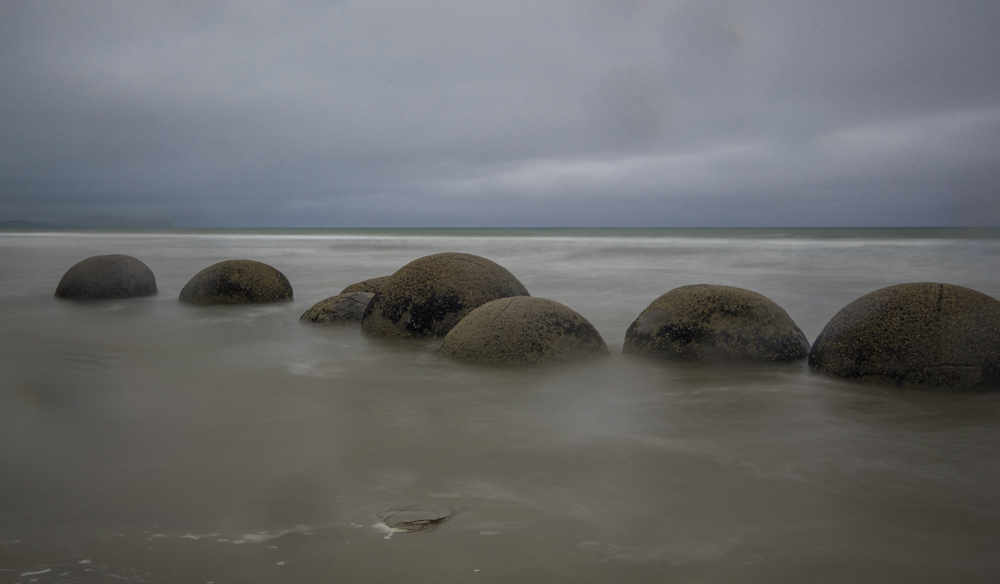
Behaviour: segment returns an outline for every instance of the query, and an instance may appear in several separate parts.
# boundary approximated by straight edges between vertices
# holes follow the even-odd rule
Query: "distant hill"
[[[0,220],[0,228],[41,229],[170,229],[175,227],[172,223],[165,221],[152,221],[128,219],[106,215],[98,215],[74,219],[55,221]]]

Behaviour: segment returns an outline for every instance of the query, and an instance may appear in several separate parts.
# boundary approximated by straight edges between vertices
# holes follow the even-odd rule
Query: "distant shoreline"
[[[383,236],[410,237],[479,237],[488,235],[495,237],[632,237],[729,238],[807,240],[844,239],[959,239],[1000,239],[1000,227],[547,227],[287,227],[178,227],[166,221],[121,220],[113,224],[81,223],[74,221],[46,222],[22,221],[0,221],[0,232],[10,233],[51,232],[109,232],[122,231],[145,232],[168,232],[175,236],[199,235],[272,237],[277,236],[307,237],[312,236],[351,236],[360,237]]]
[[[158,221],[136,220],[104,215],[100,215],[67,220],[51,221],[7,220],[0,220],[0,228],[15,229],[176,229],[175,225],[167,221]]]

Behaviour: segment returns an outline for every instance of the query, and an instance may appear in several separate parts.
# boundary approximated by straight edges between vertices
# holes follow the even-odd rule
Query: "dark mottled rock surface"
[[[320,324],[344,324],[361,323],[364,311],[368,303],[374,295],[373,293],[361,292],[343,293],[323,300],[315,304],[301,316],[299,320]]]
[[[883,288],[860,297],[843,308],[830,320],[816,340],[809,355],[809,365],[819,370],[849,379],[947,389],[1000,389],[1000,301],[974,290],[955,285],[938,283],[909,283]]]
[[[59,283],[54,296],[71,299],[108,299],[134,297],[156,294],[157,288],[154,274],[144,263],[133,257],[119,254],[93,256],[77,263],[66,272]]]
[[[366,333],[378,336],[405,337],[443,337],[464,317],[474,309],[489,301],[512,296],[528,296],[527,290],[509,271],[489,260],[475,255],[459,253],[441,253],[417,259],[402,267],[387,280],[375,295],[365,311],[362,327]]]
[[[380,291],[385,282],[392,276],[382,276],[362,281],[351,285],[342,290],[339,294],[345,294],[358,292],[373,293]]]
[[[200,271],[185,285],[180,294],[179,300],[186,303],[205,304],[265,303],[291,300],[293,296],[292,288],[286,277],[276,269],[266,264],[251,260],[227,260],[208,267]]]
[[[653,301],[628,328],[622,353],[685,361],[737,361],[776,362],[805,358],[810,348],[806,337],[782,308],[762,294],[735,287],[701,284],[676,288]]]
[[[527,364],[569,361],[589,357],[606,356],[609,352],[604,341],[595,327],[581,315],[564,305],[548,299],[521,296],[494,300],[475,309],[459,322],[445,337],[440,349],[441,353],[451,358],[484,363],[511,364]]]

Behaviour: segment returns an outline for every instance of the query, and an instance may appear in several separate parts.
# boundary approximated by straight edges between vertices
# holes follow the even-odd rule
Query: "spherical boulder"
[[[291,300],[293,296],[292,288],[286,277],[272,266],[256,261],[239,259],[219,262],[200,271],[185,285],[180,294],[179,300],[186,303],[205,304],[266,303]]]
[[[154,274],[142,261],[127,255],[114,254],[94,256],[83,260],[69,268],[60,281],[55,292],[56,297],[71,299],[109,299],[135,297],[157,294],[157,287]]]
[[[509,271],[489,260],[475,255],[460,253],[440,253],[415,260],[396,271],[375,295],[365,310],[362,325],[364,332],[377,336],[425,338],[430,337],[443,337],[469,312],[487,302],[501,298],[529,295],[526,289]]]
[[[806,337],[782,308],[762,294],[735,287],[702,284],[675,288],[653,301],[628,328],[622,353],[682,361],[782,362],[807,357],[809,346]]]
[[[809,357],[809,365],[817,370],[853,380],[955,390],[1000,388],[1000,301],[974,290],[950,284],[924,282],[901,284],[880,289],[858,298],[839,311],[829,322],[813,344]]]
[[[391,276],[382,276],[369,279],[350,285],[341,291],[340,294],[346,294],[358,292],[371,293],[377,293]]]
[[[342,324],[361,323],[364,311],[368,303],[374,295],[373,293],[359,292],[343,293],[330,297],[315,304],[300,317],[300,321],[322,324]]]
[[[599,356],[606,356],[609,352],[604,341],[594,326],[577,312],[555,301],[525,296],[519,296],[494,300],[476,308],[454,326],[443,340],[440,350],[443,355],[456,359],[484,363],[509,364],[528,364],[561,362]]]

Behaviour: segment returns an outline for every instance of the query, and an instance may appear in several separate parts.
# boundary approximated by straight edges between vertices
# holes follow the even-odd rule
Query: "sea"
[[[947,282],[1000,298],[1000,229],[286,229],[124,231],[0,230],[0,582],[22,583],[533,582],[723,583],[1000,582],[1000,392],[952,393],[849,382],[810,370],[804,360],[778,366],[677,364],[621,355],[625,330],[648,304],[674,287],[703,283],[737,286],[762,293],[784,308],[812,342],[841,307],[875,289],[906,282]],[[442,251],[481,255],[509,269],[534,296],[555,300],[579,312],[600,331],[612,355],[564,365],[501,367],[451,361],[438,354],[439,342],[372,338],[355,326],[319,326],[298,320],[310,306],[361,280],[390,274],[413,259]],[[178,292],[200,269],[229,258],[265,261],[289,277],[295,300],[263,305],[197,306],[178,303]],[[159,295],[136,299],[82,302],[57,299],[52,295],[65,270],[89,256],[115,253],[136,256],[155,272]]]

